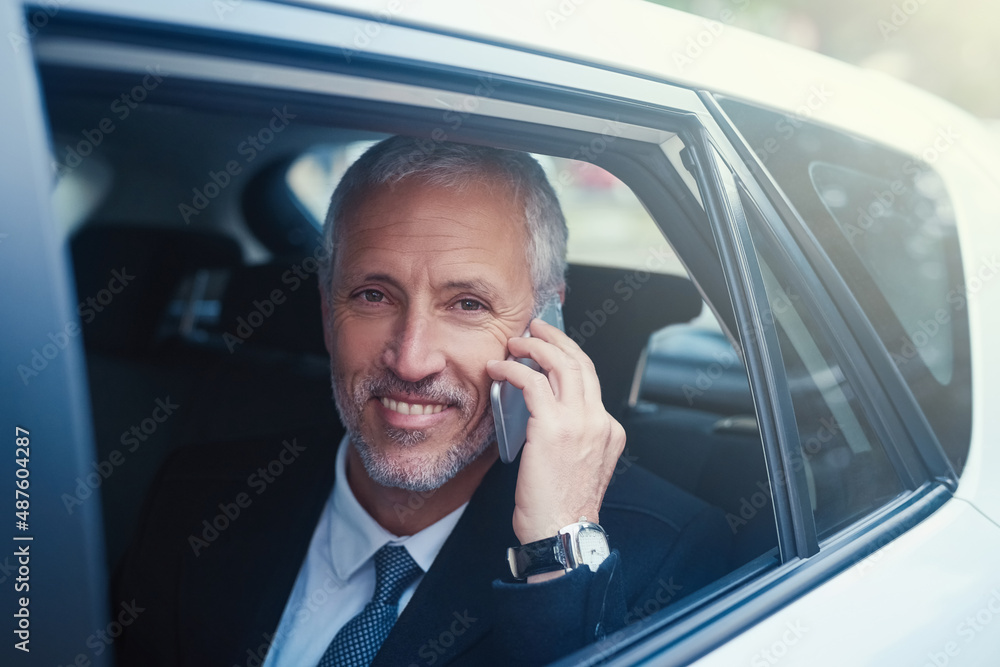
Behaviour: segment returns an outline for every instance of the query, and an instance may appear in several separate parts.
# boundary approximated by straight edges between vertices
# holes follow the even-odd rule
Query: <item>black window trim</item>
[[[693,144],[696,163],[701,175],[699,182],[711,189],[703,194],[728,282],[733,306],[739,322],[738,335],[757,412],[758,425],[764,450],[778,529],[779,550],[783,561],[811,556],[819,551],[815,522],[809,502],[804,464],[790,391],[783,369],[775,319],[767,317],[755,304],[769,303],[748,222],[740,197],[736,180],[706,127],[700,140]]]
[[[843,335],[836,336],[836,342],[842,344],[846,341],[861,357],[840,354],[856,371],[865,375],[858,387],[879,388],[891,410],[878,409],[879,417],[886,417],[888,436],[883,442],[898,470],[903,480],[934,479],[953,491],[957,488],[957,476],[947,456],[916,399],[877,333],[831,260],[749,145],[733,124],[712,93],[702,91],[700,95],[732,149],[733,159],[743,166],[747,174],[742,180],[747,187],[758,191],[754,197],[770,227],[770,231],[778,237],[782,248],[795,251],[787,257],[797,266],[799,275],[813,288],[814,294],[825,294],[840,317],[832,318],[832,311],[824,309],[818,314]],[[914,453],[918,456],[923,472],[913,470]],[[862,357],[867,363],[853,363]]]

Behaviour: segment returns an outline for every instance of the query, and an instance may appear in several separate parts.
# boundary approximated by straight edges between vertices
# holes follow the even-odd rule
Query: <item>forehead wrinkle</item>
[[[346,233],[342,245],[355,246],[347,248],[352,254],[369,250],[385,250],[385,241],[400,239],[418,238],[427,241],[459,241],[444,248],[422,247],[405,247],[401,249],[394,248],[392,250],[409,254],[416,253],[459,252],[468,251],[480,253],[484,250],[475,244],[475,237],[471,238],[468,233],[462,233],[453,227],[460,226],[464,229],[478,230],[472,225],[448,219],[441,219],[448,224],[444,226],[436,225],[429,229],[398,229],[401,225],[397,223],[388,223]]]

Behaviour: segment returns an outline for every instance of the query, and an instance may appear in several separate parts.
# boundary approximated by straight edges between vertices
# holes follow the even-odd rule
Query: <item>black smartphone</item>
[[[526,441],[526,428],[530,414],[526,406],[522,391],[506,381],[500,382],[494,381],[491,388],[491,400],[497,440],[501,460],[505,463],[513,462]],[[558,295],[554,295],[545,305],[537,317],[565,332],[563,320],[561,302]],[[508,357],[526,365],[537,371],[541,368],[531,358],[520,358]],[[530,332],[526,329],[524,336],[530,338]]]

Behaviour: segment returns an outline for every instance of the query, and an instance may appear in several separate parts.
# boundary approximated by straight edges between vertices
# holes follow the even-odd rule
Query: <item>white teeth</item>
[[[410,404],[402,401],[398,401],[381,396],[380,401],[386,408],[404,415],[421,415],[436,414],[442,411],[446,406],[442,404]]]

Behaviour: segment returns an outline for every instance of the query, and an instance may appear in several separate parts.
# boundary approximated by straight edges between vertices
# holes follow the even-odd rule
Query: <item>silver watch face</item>
[[[607,539],[602,531],[591,529],[583,529],[577,535],[577,542],[579,549],[581,559],[581,563],[590,566],[592,570],[596,570],[596,566],[603,562],[609,555],[609,549]]]

